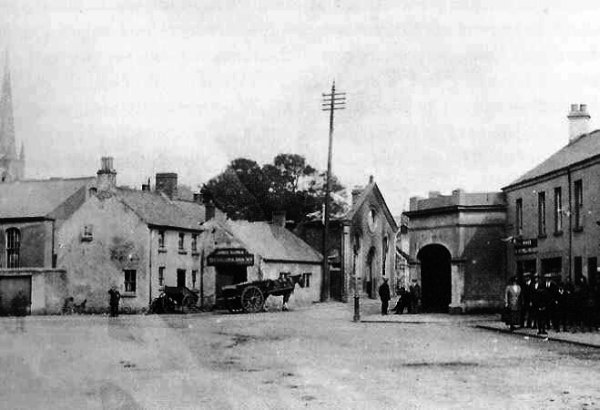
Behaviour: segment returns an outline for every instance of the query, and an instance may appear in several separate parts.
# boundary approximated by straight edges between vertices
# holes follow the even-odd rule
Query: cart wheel
[[[265,300],[262,291],[258,287],[254,286],[248,286],[242,291],[241,298],[241,302],[242,308],[245,312],[252,313],[256,313],[262,311]]]

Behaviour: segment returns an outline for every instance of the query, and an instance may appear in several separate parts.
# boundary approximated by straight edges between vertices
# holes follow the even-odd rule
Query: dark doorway
[[[180,269],[178,269],[177,272],[177,287],[185,287],[186,285],[186,270]]]
[[[245,282],[247,281],[247,270],[246,266],[232,265],[219,265],[216,270],[216,295],[218,298],[221,294],[221,290],[223,286],[235,284]]]
[[[27,312],[29,315],[29,308],[31,304],[31,276],[7,276],[5,277],[0,277],[0,315],[8,315],[14,313],[15,305],[15,298],[19,297],[24,298],[23,304],[26,304],[27,308]]]
[[[588,282],[591,287],[595,286],[597,282],[597,258],[595,257],[592,257],[588,258]]]
[[[373,282],[375,258],[375,248],[371,248],[368,254],[366,264],[366,268],[364,284],[365,288],[364,290],[366,294],[367,294],[369,298],[374,298],[373,286]]]
[[[421,264],[421,270],[422,306],[424,311],[431,312],[448,312],[449,305],[451,301],[451,256],[448,250],[444,246],[438,245],[428,245],[421,249],[417,256]]]

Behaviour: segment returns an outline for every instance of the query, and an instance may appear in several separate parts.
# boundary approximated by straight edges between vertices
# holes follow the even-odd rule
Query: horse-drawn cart
[[[198,298],[197,294],[186,287],[182,286],[178,287],[164,286],[161,293],[157,298],[153,300],[149,310],[153,313],[164,313],[183,312],[187,310],[192,310],[197,308]]]
[[[280,278],[276,280],[269,279],[265,280],[240,283],[232,285],[223,286],[221,289],[221,294],[217,301],[218,305],[226,308],[231,312],[241,312],[254,313],[263,311],[266,300],[269,296],[283,296],[283,310],[287,310],[287,302],[297,283],[302,287],[304,286],[302,275],[297,275],[281,274]]]

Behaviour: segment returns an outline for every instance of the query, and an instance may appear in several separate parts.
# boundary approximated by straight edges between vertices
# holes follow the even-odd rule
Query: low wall
[[[67,280],[66,271],[62,269],[23,268],[17,269],[0,269],[0,276],[31,277],[31,314],[59,314],[67,296]]]

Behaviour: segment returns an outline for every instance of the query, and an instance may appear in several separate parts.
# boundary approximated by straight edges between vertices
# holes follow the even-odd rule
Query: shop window
[[[20,233],[19,229],[15,228],[9,228],[6,232],[6,246],[7,264],[7,268],[16,268],[20,267]]]
[[[124,284],[125,292],[131,293],[135,293],[136,291],[136,270],[124,270]]]

